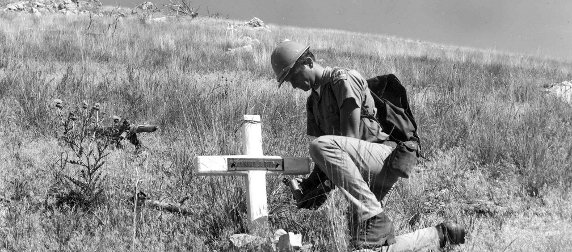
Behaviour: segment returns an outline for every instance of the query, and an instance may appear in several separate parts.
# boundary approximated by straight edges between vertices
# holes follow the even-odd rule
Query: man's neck
[[[314,90],[319,97],[320,95],[321,85],[320,85],[315,89]]]
[[[324,68],[320,65],[318,64],[314,64],[315,74],[315,79],[314,84],[312,88],[319,96],[320,94],[321,86],[322,86],[324,79],[324,75],[323,77],[324,72]]]

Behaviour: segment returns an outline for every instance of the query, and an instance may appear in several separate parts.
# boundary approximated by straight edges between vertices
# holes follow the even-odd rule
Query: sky
[[[404,38],[453,45],[518,53],[572,61],[572,0],[304,0],[194,0],[189,2],[198,9],[199,15],[218,13],[227,18],[247,21],[255,16],[268,23],[301,27],[326,28],[389,35]],[[103,5],[116,5],[132,7],[144,2],[135,0],[102,0]],[[151,2],[161,7],[170,0],[157,0]]]

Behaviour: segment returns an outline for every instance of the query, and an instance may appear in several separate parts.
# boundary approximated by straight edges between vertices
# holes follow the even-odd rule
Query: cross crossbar
[[[269,156],[255,157],[247,155],[230,155],[226,156],[200,156],[196,157],[195,164],[197,168],[197,172],[202,175],[247,175],[249,170],[260,170],[265,171],[270,174],[299,175],[308,174],[311,168],[311,160],[307,158],[282,157],[278,156]]]

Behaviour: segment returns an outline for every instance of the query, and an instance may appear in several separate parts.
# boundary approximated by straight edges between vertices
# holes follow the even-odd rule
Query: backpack
[[[405,88],[394,74],[388,74],[371,78],[367,80],[368,86],[372,94],[377,112],[377,116],[367,115],[361,115],[376,120],[382,128],[383,132],[389,135],[389,141],[395,142],[395,148],[386,160],[392,172],[401,177],[408,178],[419,157],[420,140],[417,134],[417,126],[409,105]]]

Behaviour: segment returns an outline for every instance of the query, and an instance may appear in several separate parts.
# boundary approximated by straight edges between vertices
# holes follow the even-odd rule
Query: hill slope
[[[240,178],[197,177],[191,161],[195,155],[238,154],[241,147],[238,132],[243,114],[260,114],[263,120],[264,150],[267,155],[307,156],[304,107],[306,95],[287,86],[277,90],[268,58],[276,43],[286,38],[309,44],[324,65],[355,68],[365,76],[395,73],[408,88],[414,113],[420,126],[423,150],[428,159],[423,161],[412,178],[400,181],[384,205],[400,234],[449,219],[465,224],[470,232],[467,244],[452,249],[474,251],[510,251],[565,250],[572,247],[572,194],[570,104],[542,95],[537,88],[543,84],[572,79],[571,64],[544,59],[406,40],[386,36],[339,31],[270,26],[271,32],[240,26],[238,21],[200,18],[195,19],[171,18],[166,22],[155,22],[147,18],[132,18],[46,15],[41,17],[0,13],[0,155],[3,163],[0,180],[0,247],[10,250],[175,250],[212,251],[229,249],[228,236],[245,230],[244,186]],[[44,210],[42,202],[64,175],[78,177],[78,167],[71,165],[58,169],[65,146],[58,144],[52,133],[58,129],[52,101],[57,98],[70,106],[81,102],[100,103],[105,124],[111,124],[111,114],[140,123],[147,122],[159,125],[159,132],[141,137],[146,154],[134,155],[132,147],[110,151],[102,170],[107,177],[101,184],[106,199],[88,212],[62,209]],[[278,178],[269,177],[269,206],[271,226],[304,233],[304,243],[312,243],[317,251],[344,251],[347,244],[344,198],[337,191],[319,211],[298,211],[291,205],[289,193]],[[194,213],[182,217],[143,208],[134,223],[133,206],[127,201],[136,185],[152,198],[182,203]],[[418,221],[409,223],[410,217],[419,215]]]

